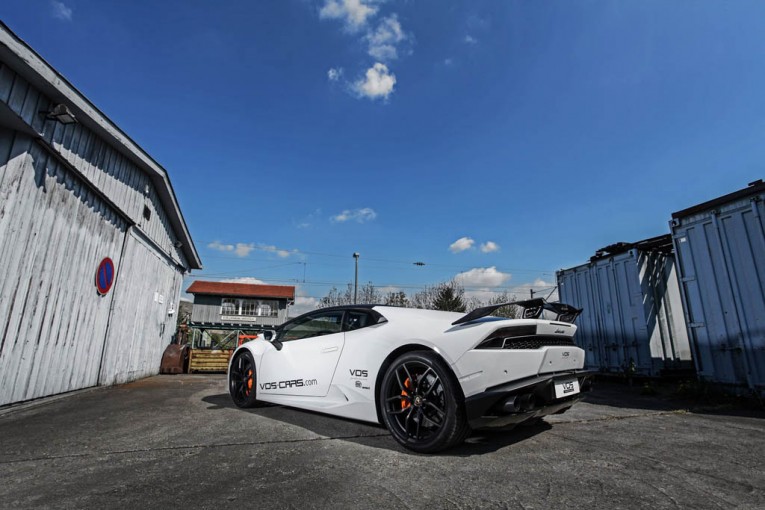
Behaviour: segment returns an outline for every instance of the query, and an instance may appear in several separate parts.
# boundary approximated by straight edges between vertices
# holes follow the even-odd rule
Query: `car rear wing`
[[[523,309],[522,318],[527,319],[538,319],[546,309],[556,315],[555,320],[572,324],[583,310],[563,303],[550,303],[542,298],[536,298],[527,300],[510,302],[491,305],[475,309],[451,324],[454,325],[464,324],[490,315],[498,309],[507,306],[514,305]]]

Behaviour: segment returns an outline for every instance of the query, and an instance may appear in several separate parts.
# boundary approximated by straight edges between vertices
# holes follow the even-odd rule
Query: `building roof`
[[[682,218],[710,210],[752,195],[765,192],[765,183],[761,178],[756,181],[749,183],[747,187],[737,191],[691,207],[671,214],[673,219]]]
[[[80,123],[95,133],[130,160],[150,177],[177,237],[182,244],[181,248],[188,261],[190,269],[202,269],[201,260],[188,230],[166,170],[119,128],[64,77],[49,64],[26,43],[0,21],[0,60],[6,63],[16,72],[46,95],[66,104]]]
[[[240,283],[214,282],[197,280],[193,282],[186,292],[193,294],[246,297],[259,298],[277,298],[294,300],[295,296],[295,286],[248,284]]]

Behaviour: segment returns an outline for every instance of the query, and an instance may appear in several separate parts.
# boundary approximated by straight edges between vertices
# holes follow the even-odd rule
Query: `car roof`
[[[364,309],[370,309],[385,305],[377,304],[354,304],[350,305],[341,305],[329,307],[318,308],[307,313],[322,311],[337,311],[341,310]]]

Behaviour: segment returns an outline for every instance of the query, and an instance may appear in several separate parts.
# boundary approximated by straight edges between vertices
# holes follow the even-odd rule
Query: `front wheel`
[[[229,391],[233,401],[239,407],[244,408],[255,407],[258,403],[255,398],[256,394],[256,389],[255,385],[256,379],[254,358],[249,351],[243,350],[234,360],[229,371]]]
[[[389,366],[383,378],[379,395],[384,423],[395,439],[406,448],[423,453],[434,453],[451,447],[463,441],[470,432],[464,408],[463,398],[456,379],[441,358],[434,353],[426,351],[416,351],[403,354]]]

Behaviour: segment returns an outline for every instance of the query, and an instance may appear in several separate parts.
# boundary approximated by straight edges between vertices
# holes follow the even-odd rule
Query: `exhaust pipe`
[[[518,403],[522,411],[530,411],[535,408],[536,400],[535,396],[531,393],[522,395],[518,399]]]
[[[520,400],[518,396],[512,396],[505,400],[502,406],[502,411],[509,414],[512,413],[517,413],[521,411]]]

